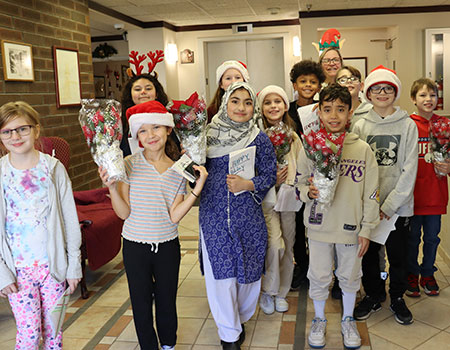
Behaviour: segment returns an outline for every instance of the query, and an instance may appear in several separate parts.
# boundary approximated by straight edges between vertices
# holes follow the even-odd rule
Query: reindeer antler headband
[[[136,71],[136,75],[140,75],[145,66],[140,64],[147,59],[147,55],[150,60],[148,63],[148,74],[153,73],[157,79],[157,73],[153,71],[157,63],[162,62],[164,58],[164,54],[163,50],[155,50],[155,52],[150,51],[145,55],[139,55],[139,51],[132,51],[129,55],[130,59],[129,62],[135,66]],[[128,76],[131,77],[135,75],[132,69],[128,67],[127,72]]]

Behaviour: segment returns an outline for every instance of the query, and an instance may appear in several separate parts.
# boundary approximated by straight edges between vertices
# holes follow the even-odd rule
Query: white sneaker
[[[358,331],[356,325],[354,318],[350,316],[346,316],[341,322],[341,330],[343,337],[344,345],[346,348],[353,349],[358,349],[361,345],[361,339]]]
[[[273,314],[275,310],[275,304],[273,296],[263,293],[262,292],[260,298],[259,303],[260,307],[265,314],[270,315],[268,314]]]
[[[162,350],[173,350],[175,349],[174,345],[173,347],[167,345],[163,345],[161,349]]]
[[[275,297],[275,310],[278,312],[282,313],[288,311],[289,307],[289,305],[286,299],[284,298],[279,297]]]
[[[312,320],[312,322],[310,332],[308,338],[308,342],[310,347],[313,348],[322,348],[326,345],[325,337],[327,321],[326,319],[322,319],[318,317],[317,317]]]

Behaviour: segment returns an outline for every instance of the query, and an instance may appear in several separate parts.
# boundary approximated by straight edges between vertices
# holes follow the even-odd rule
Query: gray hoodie
[[[47,246],[47,253],[49,261],[49,267],[51,275],[57,282],[62,282],[68,278],[72,279],[81,278],[82,274],[80,262],[81,256],[80,250],[81,240],[81,234],[70,180],[64,167],[57,159],[46,154],[40,153],[40,157],[44,157],[48,164],[51,176],[51,180],[49,186],[49,210],[47,220],[48,235]],[[0,180],[0,290],[16,281],[16,271],[11,251],[8,244],[5,229],[5,222],[6,212],[3,185]],[[0,175],[4,172],[7,165],[7,160],[8,154],[0,159]]]
[[[353,113],[351,120],[350,131],[352,131],[355,124],[358,120],[359,120],[371,110],[373,106],[372,104],[363,100],[356,110]]]
[[[414,122],[405,111],[395,106],[395,112],[387,117],[383,118],[371,109],[356,122],[353,128],[353,132],[359,135],[362,140],[367,142],[375,154],[379,170],[380,200],[380,210],[390,217],[395,213],[401,216],[409,217],[413,215],[414,200],[413,195],[418,163],[418,152],[417,148],[418,136],[417,128]]]

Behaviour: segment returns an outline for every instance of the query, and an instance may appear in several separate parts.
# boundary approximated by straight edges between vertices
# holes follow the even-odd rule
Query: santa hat
[[[285,91],[281,87],[274,85],[270,85],[261,90],[258,94],[258,100],[261,107],[266,96],[273,93],[278,95],[282,98],[286,105],[286,108],[289,108],[289,100],[287,95]]]
[[[173,115],[167,111],[165,107],[161,103],[157,101],[149,101],[134,106],[127,109],[126,114],[130,128],[132,138],[137,139],[137,132],[142,125],[145,124],[164,125],[162,126],[174,127]]]
[[[379,67],[374,68],[366,78],[364,85],[364,95],[368,100],[368,94],[370,89],[373,85],[380,84],[388,84],[394,87],[396,91],[396,95],[394,101],[395,101],[400,97],[401,89],[401,83],[395,71],[387,68],[382,65],[377,66]]]
[[[241,74],[245,82],[249,82],[249,74],[246,65],[240,61],[232,60],[231,60],[223,62],[217,69],[216,72],[216,81],[218,86],[219,86],[222,76],[228,69],[234,69],[238,70]]]

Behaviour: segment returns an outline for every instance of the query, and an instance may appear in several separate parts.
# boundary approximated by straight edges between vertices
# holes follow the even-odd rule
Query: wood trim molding
[[[303,19],[306,18],[332,17],[345,16],[353,16],[374,15],[397,14],[425,13],[436,12],[450,12],[450,5],[441,5],[437,6],[427,6],[405,7],[394,7],[372,8],[363,8],[347,9],[335,10],[313,11],[299,11],[299,18]]]

